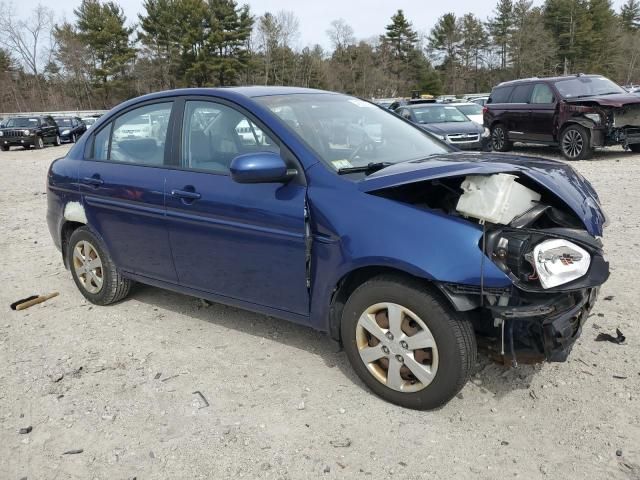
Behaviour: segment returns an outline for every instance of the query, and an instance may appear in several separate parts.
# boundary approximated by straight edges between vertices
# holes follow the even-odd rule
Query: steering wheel
[[[368,147],[374,147],[375,149],[375,142],[371,137],[367,136],[363,141],[363,142],[359,144],[353,152],[349,155],[348,160],[351,161],[355,159],[360,152],[364,150]]]

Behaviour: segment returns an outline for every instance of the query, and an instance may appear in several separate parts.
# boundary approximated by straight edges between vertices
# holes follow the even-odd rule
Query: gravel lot
[[[0,470],[0,479],[43,479],[314,478],[537,478],[640,479],[640,330],[636,316],[640,300],[638,285],[640,229],[640,156],[615,150],[599,153],[593,160],[573,165],[595,185],[611,218],[605,241],[613,272],[568,363],[506,369],[481,356],[474,379],[446,407],[432,413],[404,410],[381,401],[367,391],[348,366],[345,355],[326,336],[286,322],[216,304],[207,307],[197,299],[139,285],[128,300],[112,307],[92,307],[78,292],[50,238],[45,221],[45,176],[50,161],[66,152],[67,147],[48,147],[43,150],[0,152],[0,312]],[[9,304],[19,298],[58,290],[61,296],[21,312],[10,311]],[[614,332],[618,326],[628,338],[624,345],[593,341],[599,332]],[[528,148],[517,153],[556,156],[550,148]],[[205,407],[196,391],[202,392],[210,405]],[[30,425],[34,430],[24,435],[17,431]],[[81,448],[83,453],[63,454]]]

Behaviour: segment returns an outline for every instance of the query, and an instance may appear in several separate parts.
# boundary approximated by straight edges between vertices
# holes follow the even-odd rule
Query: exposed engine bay
[[[384,197],[478,224],[484,230],[479,247],[483,251],[482,262],[494,262],[511,280],[514,286],[509,289],[485,288],[482,284],[483,265],[479,265],[481,285],[439,284],[440,288],[457,310],[467,312],[472,316],[477,333],[489,340],[489,349],[502,361],[565,361],[597,296],[598,287],[608,279],[609,272],[601,240],[589,233],[576,213],[554,194],[526,176],[508,173],[498,173],[490,175],[468,175],[464,177],[451,177],[397,186],[377,193]]]
[[[564,125],[566,121],[576,120],[592,130],[591,142],[592,146],[604,146],[621,145],[626,148],[632,145],[640,144],[640,104],[630,104],[618,106],[602,105],[592,101],[574,101],[562,106],[560,112],[560,123]]]

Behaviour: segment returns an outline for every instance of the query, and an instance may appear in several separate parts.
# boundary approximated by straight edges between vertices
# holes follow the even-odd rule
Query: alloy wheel
[[[584,146],[584,140],[582,134],[578,131],[574,129],[570,129],[564,134],[562,142],[562,146],[563,152],[567,157],[571,158],[575,158],[579,157],[583,150]]]
[[[493,141],[493,146],[494,150],[501,150],[504,146],[505,141],[505,137],[504,130],[500,127],[495,127],[493,131],[492,139]]]
[[[102,261],[96,249],[88,241],[82,240],[75,245],[73,253],[73,267],[77,277],[85,290],[90,293],[94,294],[98,293],[101,289],[104,281],[103,276],[103,266]]]
[[[373,305],[366,309],[356,324],[356,344],[362,361],[374,378],[387,387],[394,390],[407,393],[420,391],[428,386],[434,379],[438,369],[438,349],[433,335],[422,319],[409,309],[399,304],[385,302]]]
[[[42,138],[40,137],[39,136],[37,140],[38,144],[38,148],[40,149],[44,148],[44,142]]]

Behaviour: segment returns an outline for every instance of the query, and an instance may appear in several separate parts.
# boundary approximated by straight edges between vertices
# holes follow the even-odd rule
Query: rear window
[[[511,94],[513,87],[506,86],[508,87],[498,87],[494,89],[489,99],[489,103],[507,103],[508,99]]]

